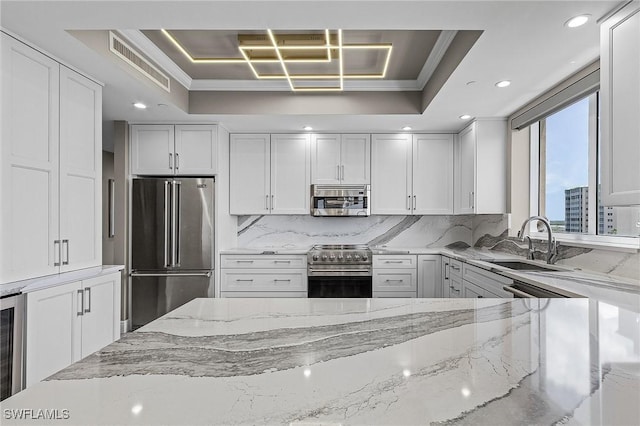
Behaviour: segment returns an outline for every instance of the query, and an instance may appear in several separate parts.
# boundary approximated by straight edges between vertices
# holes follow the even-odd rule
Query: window
[[[599,136],[598,93],[596,92],[578,100],[531,125],[531,164],[532,176],[531,213],[547,217],[552,225],[553,230],[569,239],[573,238],[580,239],[582,235],[595,236],[640,237],[640,207],[607,207],[602,205],[600,199],[600,153],[598,143]]]

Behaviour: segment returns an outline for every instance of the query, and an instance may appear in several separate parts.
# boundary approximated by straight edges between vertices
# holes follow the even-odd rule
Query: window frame
[[[579,98],[576,102],[585,98],[589,98],[588,167],[588,210],[597,213],[589,215],[588,224],[588,233],[554,233],[556,240],[572,246],[591,248],[604,248],[612,250],[628,252],[637,252],[640,248],[640,237],[603,235],[597,234],[599,215],[597,192],[598,179],[599,151],[599,130],[598,126],[599,108],[599,90]],[[530,216],[541,215],[541,208],[544,209],[546,180],[545,160],[542,156],[546,141],[546,116],[530,125]],[[535,223],[530,223],[529,233],[531,237],[537,239],[547,239],[547,232],[538,232]]]

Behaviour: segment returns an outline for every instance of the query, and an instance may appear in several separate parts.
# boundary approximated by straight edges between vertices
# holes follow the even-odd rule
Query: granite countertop
[[[57,286],[63,284],[99,276],[108,274],[120,271],[124,269],[124,265],[102,265],[97,267],[92,267],[79,270],[19,281],[0,285],[0,297],[8,296],[13,294],[26,293],[51,287]]]
[[[588,299],[196,299],[47,379],[2,402],[2,425],[55,422],[15,420],[16,415],[45,416],[44,408],[64,419],[54,423],[67,425],[108,424],[214,424],[237,425],[254,424],[327,425],[503,424],[640,425],[640,314]]]

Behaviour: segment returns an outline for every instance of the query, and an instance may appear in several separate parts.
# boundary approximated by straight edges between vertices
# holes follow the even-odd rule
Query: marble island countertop
[[[462,424],[485,425],[507,424],[622,425],[640,424],[640,314],[587,299],[196,299],[38,384],[2,402],[2,424],[114,424],[208,424],[371,425]],[[62,420],[15,420],[18,415],[43,409],[56,410],[69,418]]]

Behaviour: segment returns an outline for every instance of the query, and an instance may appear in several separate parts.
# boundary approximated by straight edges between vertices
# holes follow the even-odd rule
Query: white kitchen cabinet
[[[101,135],[101,87],[85,77],[59,64],[43,54],[2,33],[2,144],[0,148],[0,197],[3,201],[0,211],[0,283],[4,283],[99,265],[101,261]]]
[[[120,337],[119,325],[120,313],[120,287],[121,277],[119,272],[91,279],[64,284],[54,287],[27,293],[26,302],[26,354],[25,375],[27,387],[36,383],[114,341]]]
[[[463,291],[464,297],[506,298],[512,298],[513,294],[504,290],[502,286],[508,286],[513,284],[513,280],[511,279],[476,266],[464,263],[462,267],[463,287]],[[467,293],[476,295],[467,296]]]
[[[168,125],[152,124],[150,125],[131,125],[131,174],[139,175],[212,175],[217,173],[217,155],[217,125]]]
[[[230,159],[230,214],[237,215],[292,214],[309,214],[309,205],[310,175],[309,169],[310,159],[309,136],[305,134],[299,135],[294,134],[280,135],[258,134],[231,134]]]
[[[621,206],[640,205],[640,119],[640,44],[640,2],[634,0],[601,24],[600,91],[601,118],[602,188],[601,194],[603,206]]]
[[[306,268],[307,260],[306,255],[221,255],[221,297],[307,297],[307,272]]]
[[[417,297],[417,255],[374,255],[372,260],[373,270],[372,284],[373,296],[377,298],[384,297]]]
[[[442,134],[429,134],[419,135],[398,134],[394,135],[372,135],[372,181],[371,208],[373,214],[400,214],[404,215],[417,214],[451,214],[453,210],[453,197],[454,143],[452,135]]]
[[[496,214],[506,212],[506,169],[507,165],[506,150],[507,127],[505,120],[477,120],[460,132],[455,145],[455,169],[454,210],[455,214]]]
[[[438,215],[453,214],[454,206],[454,137],[450,134],[418,134],[413,136],[412,157],[412,188],[413,194],[412,213],[420,215]]]
[[[270,134],[231,134],[230,139],[230,215],[261,215],[269,213],[270,179]]]
[[[417,286],[417,294],[419,298],[443,298],[442,291],[441,255],[418,255],[417,258],[418,267]]]
[[[101,219],[102,191],[101,179],[102,173],[102,101],[101,86],[62,65],[60,73],[60,206],[61,272],[96,266],[102,264],[102,223]]]
[[[370,184],[370,171],[371,149],[370,134],[314,134],[311,138],[311,183],[316,184]]]

